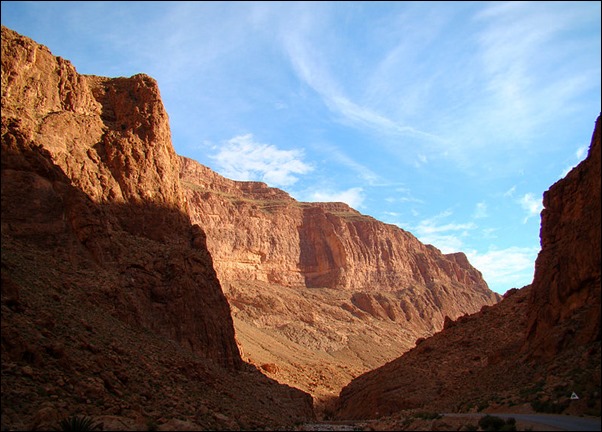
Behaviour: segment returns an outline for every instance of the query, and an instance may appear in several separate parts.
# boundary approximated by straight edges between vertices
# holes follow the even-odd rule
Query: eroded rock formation
[[[3,28],[2,39],[2,200],[2,231],[15,237],[41,237],[38,228],[48,234],[72,236],[103,266],[113,266],[122,279],[115,285],[126,288],[131,297],[122,306],[124,318],[161,332],[196,351],[230,365],[240,364],[228,306],[213,270],[211,260],[205,249],[193,249],[194,231],[187,216],[178,176],[178,159],[171,144],[168,117],[164,110],[156,82],[146,75],[114,79],[80,76],[69,62],[53,56],[48,49]],[[134,250],[124,244],[126,239],[148,239],[149,247],[146,251]],[[39,224],[32,227],[31,220],[38,220]]]
[[[463,253],[445,255],[433,246],[423,244],[410,233],[362,214],[342,203],[305,203],[296,201],[285,192],[258,182],[244,182],[229,180],[193,160],[181,157],[181,177],[186,193],[191,220],[203,227],[216,270],[232,308],[238,338],[247,358],[259,365],[273,363],[278,365],[279,373],[268,373],[273,377],[310,392],[318,399],[336,395],[341,387],[356,375],[383,364],[411,348],[417,338],[428,336],[441,329],[445,317],[456,318],[497,302],[500,296],[489,290],[479,271],[470,265]]]
[[[333,288],[356,292],[363,291],[367,296],[409,290],[414,292],[407,295],[409,301],[422,296],[425,300],[425,312],[433,317],[433,328],[440,328],[446,315],[456,317],[470,310],[476,311],[484,304],[493,304],[500,298],[488,288],[479,271],[470,265],[464,254],[443,255],[438,249],[421,243],[411,234],[393,225],[383,223],[360,213],[343,203],[302,203],[293,199],[285,192],[258,182],[237,182],[222,177],[189,158],[181,158],[181,178],[186,190],[191,219],[206,231],[210,250],[221,281],[256,280],[290,287],[319,288]],[[404,313],[398,305],[396,313]]]
[[[156,82],[146,75],[112,79],[80,75],[69,62],[55,56],[45,47],[2,26],[2,221],[2,428],[29,430],[57,427],[59,418],[71,415],[114,416],[102,419],[113,429],[149,427],[145,421],[181,430],[183,417],[187,428],[229,429],[286,424],[313,416],[310,396],[300,391],[274,382],[240,360],[229,305],[221,289],[202,230],[190,222],[179,178],[179,161],[171,143],[169,125]]]

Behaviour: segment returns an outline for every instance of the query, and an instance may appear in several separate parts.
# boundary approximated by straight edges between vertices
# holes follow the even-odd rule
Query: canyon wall
[[[473,315],[447,321],[444,330],[419,343],[409,352],[385,365],[355,379],[341,391],[337,404],[337,418],[373,418],[390,415],[405,409],[457,412],[484,410],[495,412],[531,411],[600,416],[600,271],[601,267],[600,202],[600,138],[602,133],[598,116],[587,158],[544,194],[541,231],[541,250],[537,259],[533,284],[518,290],[510,290],[502,301]],[[570,399],[574,391],[579,400]]]
[[[190,222],[179,178],[179,159],[172,146],[168,121],[156,81],[144,74],[115,79],[80,75],[70,62],[52,55],[49,49],[2,26],[2,151],[1,155],[2,311],[2,430],[52,430],[61,418],[71,415],[91,415],[111,430],[140,430],[160,426],[163,430],[236,429],[283,426],[314,417],[310,395],[277,383],[242,361],[235,337],[230,308],[219,283],[202,229]]]
[[[270,377],[309,392],[314,398],[319,415],[327,412],[342,387],[355,377],[397,357],[412,347],[417,339],[429,336],[441,329],[446,318],[454,318],[480,310],[482,306],[497,303],[499,296],[489,290],[479,271],[472,267],[463,253],[445,255],[433,246],[423,244],[407,231],[362,214],[343,203],[300,203],[285,192],[262,183],[229,180],[191,159],[181,157],[181,174],[191,220],[203,227],[218,276],[231,306],[237,337],[246,360],[262,368]]]
[[[542,248],[536,261],[532,295],[530,299],[528,336],[526,347],[534,355],[550,358],[567,349],[600,340],[600,293],[602,261],[600,244],[601,232],[601,145],[602,125],[598,117],[587,158],[544,193],[540,236]]]
[[[362,214],[343,203],[305,203],[296,201],[285,192],[258,182],[240,182],[227,179],[190,159],[181,157],[181,178],[186,192],[191,219],[206,231],[208,243],[220,280],[225,283],[241,280],[255,280],[289,287],[310,288],[333,288],[361,294],[355,297],[354,305],[373,314],[384,314],[395,320],[406,320],[415,315],[419,319],[427,315],[432,320],[428,328],[441,328],[445,316],[456,317],[468,312],[476,311],[485,304],[494,304],[500,297],[489,290],[479,271],[472,267],[463,253],[445,255],[432,246],[423,244],[407,231]],[[378,294],[398,292],[401,299],[397,304],[378,305]]]
[[[156,330],[202,354],[233,366],[240,364],[229,308],[213,269],[210,257],[188,218],[179,181],[178,158],[171,144],[168,117],[163,107],[157,83],[146,75],[113,79],[80,75],[68,61],[53,56],[46,48],[3,27],[2,32],[2,126],[3,148],[2,201],[2,233],[26,237],[34,235],[30,221],[48,219],[47,224],[56,224],[59,218],[64,233],[73,235],[101,266],[115,266],[121,277],[118,285],[125,288],[131,297],[122,305],[124,318]],[[131,238],[147,239],[156,249],[135,251],[118,241],[122,233]],[[30,159],[44,162],[51,174],[30,167]],[[37,193],[47,196],[42,202],[36,198]]]

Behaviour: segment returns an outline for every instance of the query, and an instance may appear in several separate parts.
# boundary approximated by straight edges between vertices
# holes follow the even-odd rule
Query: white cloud
[[[504,249],[493,249],[481,254],[475,250],[466,252],[466,254],[471,264],[480,271],[491,289],[501,294],[511,288],[519,288],[532,282],[534,271],[534,266],[535,260],[539,251],[538,247],[511,247]]]
[[[477,219],[482,218],[488,217],[487,206],[487,204],[483,202],[480,202],[476,204],[476,205],[473,217]]]
[[[343,202],[355,209],[360,208],[365,198],[363,193],[363,189],[359,187],[355,187],[344,191],[335,192],[331,191],[317,191],[310,193],[306,200],[306,201],[319,202]]]
[[[372,170],[354,160],[336,146],[327,143],[321,142],[315,146],[317,150],[328,154],[328,157],[356,172],[358,175],[370,185],[380,185],[385,183],[381,177]]]
[[[587,156],[588,149],[589,147],[585,145],[580,147],[579,147],[575,153],[576,161],[574,164],[566,168],[563,171],[560,178],[563,178],[574,168]]]
[[[540,214],[543,208],[542,198],[538,199],[534,197],[533,193],[527,193],[518,200],[520,204],[527,213],[527,215],[523,222],[526,223],[528,219],[532,217],[532,216],[536,216]]]
[[[431,140],[440,140],[439,137],[393,120],[370,106],[356,102],[346,95],[339,80],[335,79],[329,67],[333,60],[325,52],[329,49],[324,46],[325,38],[320,39],[318,44],[311,41],[324,32],[315,21],[322,21],[313,15],[307,13],[297,19],[295,23],[285,29],[286,33],[282,35],[283,45],[294,71],[299,79],[315,91],[329,110],[338,115],[345,121],[355,127],[396,135],[409,135]]]
[[[397,187],[394,192],[399,192],[399,194],[395,196],[390,196],[385,198],[385,201],[389,203],[410,203],[424,204],[425,202],[424,200],[414,197],[411,192],[409,188],[403,187]]]
[[[280,187],[293,185],[298,179],[294,174],[305,174],[311,171],[312,167],[303,161],[303,152],[299,150],[281,150],[273,145],[265,144],[254,141],[252,134],[247,134],[234,137],[227,141],[219,148],[218,152],[210,157],[217,162],[216,170],[226,177],[236,180],[243,180],[262,181],[272,186]]]
[[[440,221],[448,217],[453,213],[449,210],[447,210],[431,218],[423,220],[412,230],[422,243],[434,245],[444,253],[449,253],[461,251],[464,245],[462,238],[467,236],[469,231],[478,228],[473,222],[465,223],[441,223]]]

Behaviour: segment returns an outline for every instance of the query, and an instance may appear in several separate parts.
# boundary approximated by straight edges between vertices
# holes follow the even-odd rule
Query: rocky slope
[[[481,276],[462,253],[445,255],[432,246],[422,244],[411,233],[361,214],[343,203],[299,203],[285,192],[258,182],[240,182],[227,179],[191,159],[181,157],[181,174],[191,219],[207,232],[207,245],[212,255],[217,273],[231,306],[237,335],[247,359],[264,368],[270,376],[309,392],[319,401],[336,396],[341,388],[352,378],[398,356],[414,345],[415,340],[441,330],[445,317],[456,318],[497,302],[500,296],[489,290]]]
[[[229,305],[221,289],[202,230],[190,222],[179,178],[179,160],[171,144],[169,125],[156,82],[146,75],[112,79],[80,75],[68,61],[53,56],[47,48],[2,26],[2,347],[2,429],[51,429],[59,418],[72,414],[88,414],[103,419],[110,429],[144,428],[144,422],[167,429],[202,428],[232,429],[285,424],[314,416],[308,394],[277,383],[242,361],[237,347]]]
[[[537,259],[534,280],[531,286],[509,292],[501,302],[476,314],[447,322],[443,331],[423,341],[403,356],[354,380],[342,390],[337,405],[337,418],[373,418],[411,409],[455,412],[475,410],[534,411],[600,415],[600,241],[600,153],[601,124],[598,118],[587,158],[545,193],[542,216],[541,237],[542,249]],[[569,399],[573,392],[579,396],[578,400]]]

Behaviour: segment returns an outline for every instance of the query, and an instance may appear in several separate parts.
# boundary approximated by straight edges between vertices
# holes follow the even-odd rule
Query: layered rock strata
[[[410,233],[362,214],[342,203],[305,203],[296,201],[285,192],[258,182],[241,182],[227,179],[195,161],[181,157],[181,179],[185,189],[191,220],[204,228],[216,270],[232,309],[237,335],[246,358],[264,369],[269,376],[312,393],[321,411],[349,380],[398,356],[412,347],[415,340],[440,330],[446,317],[456,318],[497,302],[500,297],[489,290],[480,273],[472,267],[463,253],[445,255],[432,246],[422,244]]]
[[[480,272],[472,267],[463,253],[445,255],[433,246],[423,244],[411,234],[396,226],[383,223],[360,213],[343,203],[305,203],[296,201],[285,192],[258,182],[240,182],[227,179],[190,159],[181,157],[181,179],[186,191],[191,219],[207,232],[208,243],[220,281],[225,283],[241,280],[255,280],[289,287],[310,288],[330,288],[359,293],[352,302],[358,307],[380,315],[386,314],[391,320],[425,319],[428,329],[440,329],[445,316],[455,317],[499,301],[499,296],[489,290]],[[398,293],[406,291],[398,304],[377,306],[379,293]]]

